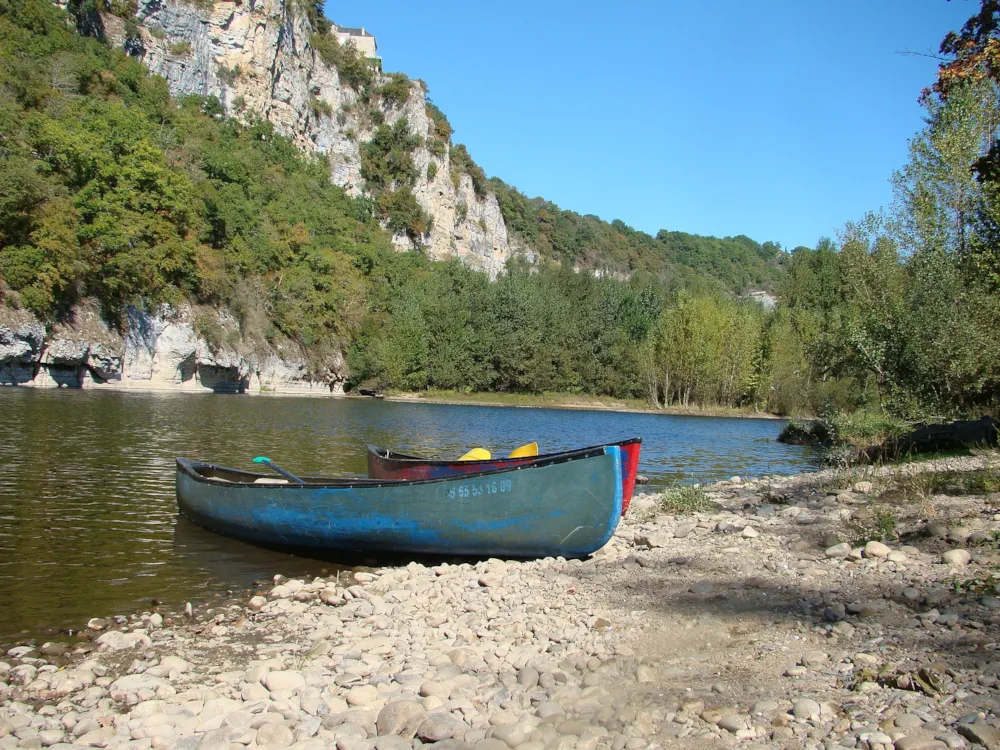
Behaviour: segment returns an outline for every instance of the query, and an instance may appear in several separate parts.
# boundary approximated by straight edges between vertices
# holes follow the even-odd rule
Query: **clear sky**
[[[934,80],[936,61],[903,52],[935,53],[946,31],[959,28],[980,6],[973,0],[836,0],[832,2],[717,0],[621,0],[609,3],[586,0],[462,0],[327,0],[326,14],[340,25],[364,26],[376,35],[385,70],[421,77],[478,164],[529,196],[543,196],[566,209],[624,223],[653,234],[662,228],[718,236],[745,234],[758,241],[779,241],[787,250],[832,235],[845,223],[891,202],[890,176],[906,162],[907,140],[923,126],[919,92]]]

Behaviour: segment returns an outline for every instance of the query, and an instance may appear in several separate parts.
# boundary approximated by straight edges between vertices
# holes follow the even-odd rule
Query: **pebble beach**
[[[433,743],[441,750],[614,750],[671,747],[863,748],[871,749],[1000,748],[1000,593],[996,592],[1000,495],[930,494],[905,498],[894,503],[895,542],[854,544],[849,530],[880,520],[872,502],[897,475],[1000,468],[1000,455],[985,454],[855,472],[833,470],[789,477],[737,478],[703,488],[714,506],[696,513],[670,514],[656,494],[637,495],[610,543],[587,559],[420,564],[356,571],[348,578],[284,579],[232,602],[199,604],[185,613],[148,612],[89,623],[86,640],[16,645],[0,657],[0,749],[241,750],[250,747],[357,750],[409,750]]]

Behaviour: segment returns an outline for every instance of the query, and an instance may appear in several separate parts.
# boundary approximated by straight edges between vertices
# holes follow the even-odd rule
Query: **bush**
[[[428,163],[426,174],[428,182],[432,182],[434,179],[438,171],[438,167],[436,162],[432,161]]]
[[[329,118],[333,116],[333,109],[329,102],[314,95],[312,95],[310,99],[310,105],[312,111],[316,117],[325,116]]]
[[[389,81],[379,87],[377,94],[384,102],[392,106],[399,107],[405,104],[409,96],[411,89],[411,83],[409,78],[403,73],[391,73],[389,76]]]
[[[834,436],[831,425],[821,420],[790,420],[782,430],[777,438],[777,442],[793,445],[815,445],[819,446],[831,444]]]
[[[231,68],[228,68],[222,65],[219,65],[216,70],[217,77],[228,86],[233,87],[241,76],[242,72],[239,65],[235,65]]]
[[[192,48],[190,42],[183,40],[170,44],[168,48],[170,53],[175,56],[182,56],[190,54]]]
[[[438,158],[443,158],[447,151],[446,143],[438,138],[428,138],[425,143],[426,147],[430,154]]]
[[[412,240],[416,241],[431,230],[431,217],[422,209],[409,187],[403,187],[393,191],[383,192],[378,199],[378,206],[380,214],[387,222],[387,228],[395,234],[405,234]]]
[[[383,125],[378,128],[370,141],[362,146],[361,175],[365,181],[366,189],[374,193],[384,190],[392,190],[399,186],[412,187],[415,183],[418,174],[412,158],[412,153],[420,140],[410,133],[408,120],[403,116],[393,126]]]
[[[453,129],[444,113],[427,97],[425,100],[425,111],[433,125],[433,135],[441,143],[442,149],[449,142],[453,133]]]
[[[476,195],[483,198],[487,192],[487,179],[484,171],[473,161],[464,144],[456,144],[451,150],[450,154],[452,166],[458,171],[469,175],[472,180],[473,188]]]
[[[153,38],[160,40],[166,39],[166,34],[162,27],[158,25],[153,25],[148,27],[148,31]]]

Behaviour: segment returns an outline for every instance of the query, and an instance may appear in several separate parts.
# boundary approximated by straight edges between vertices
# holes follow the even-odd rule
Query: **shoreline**
[[[567,395],[535,396],[518,394],[512,397],[528,403],[513,403],[502,398],[490,400],[495,394],[443,395],[427,395],[417,392],[391,393],[379,398],[347,392],[337,389],[331,390],[325,385],[309,388],[269,388],[265,390],[248,390],[242,391],[217,390],[195,383],[131,381],[121,383],[88,381],[80,386],[73,386],[28,382],[18,384],[0,383],[0,389],[43,391],[119,392],[126,393],[170,393],[262,397],[290,397],[371,400],[399,403],[409,403],[510,408],[527,408],[590,411],[715,418],[786,420],[791,418],[768,413],[718,407],[697,408],[674,406],[661,408],[630,406],[629,402],[581,399]]]
[[[721,408],[689,408],[670,406],[661,409],[631,406],[626,402],[608,402],[597,399],[593,401],[584,400],[564,402],[558,394],[548,400],[543,396],[538,397],[517,395],[516,398],[537,399],[537,403],[512,403],[501,400],[480,400],[470,393],[468,399],[458,395],[435,396],[411,392],[386,394],[381,400],[402,403],[415,403],[512,408],[531,408],[565,410],[582,410],[674,416],[684,416],[718,418],[785,420],[790,418],[767,413],[750,413],[741,410]]]
[[[1000,470],[1000,454],[996,452],[895,466],[721,482],[705,488],[716,510],[676,516],[663,511],[658,495],[637,495],[610,543],[589,558],[398,566],[355,572],[351,580],[288,581],[278,577],[270,588],[199,604],[188,617],[147,611],[124,623],[96,622],[93,643],[13,648],[0,665],[0,748],[81,747],[146,750],[271,745],[350,750],[415,750],[420,744],[441,743],[441,750],[545,749],[638,750],[649,747],[800,747],[937,748],[999,738],[1000,597],[951,585],[958,580],[985,578],[999,561],[995,547],[974,542],[1000,530],[1000,494],[930,495],[894,506],[903,539],[888,545],[843,543],[834,539],[878,505],[890,485],[920,472]]]

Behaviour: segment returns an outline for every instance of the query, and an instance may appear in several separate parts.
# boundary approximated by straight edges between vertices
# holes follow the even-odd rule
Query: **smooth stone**
[[[829,655],[821,651],[810,651],[803,654],[801,660],[801,665],[809,667],[813,667],[825,664],[829,661]]]
[[[721,717],[718,723],[719,727],[735,734],[737,732],[748,728],[748,717],[744,715],[735,713],[730,713]]]
[[[538,685],[539,677],[539,671],[531,667],[526,667],[518,671],[517,676],[517,683],[529,691],[533,689]]]
[[[495,727],[492,732],[492,737],[502,741],[512,748],[517,747],[526,742],[528,738],[528,734],[523,726],[519,723]]]
[[[265,745],[273,747],[286,747],[291,746],[294,742],[294,736],[290,728],[283,723],[268,723],[261,727],[257,730],[256,741],[258,745]]]
[[[880,542],[874,541],[869,541],[864,548],[864,556],[867,558],[884,558],[888,556],[892,550],[886,545]]]
[[[946,750],[947,746],[942,742],[930,736],[918,735],[905,735],[895,740],[894,745],[895,750]]]
[[[378,690],[376,686],[372,685],[358,685],[351,688],[348,692],[346,698],[348,704],[354,706],[364,706],[369,705],[375,701],[378,697]]]
[[[982,745],[990,750],[994,750],[1000,747],[1000,730],[987,724],[979,723],[973,723],[971,724],[962,724],[957,727],[956,731],[965,738],[975,743]]]
[[[420,703],[410,700],[397,700],[389,703],[380,710],[376,720],[376,730],[380,736],[387,735],[399,735],[411,740],[418,728],[427,716],[426,710]]]
[[[957,567],[965,567],[971,560],[971,555],[967,550],[961,549],[953,549],[943,553],[941,558],[943,563]]]
[[[412,750],[412,746],[411,742],[398,735],[386,735],[375,738],[375,750]]]
[[[305,686],[305,678],[300,672],[292,671],[272,671],[266,673],[261,680],[266,688],[271,692],[284,691],[284,690],[293,691],[297,690]]]
[[[792,713],[796,718],[809,720],[810,719],[818,719],[820,715],[821,709],[820,704],[814,700],[810,699],[798,699],[793,702]]]
[[[473,747],[473,750],[509,750],[508,744],[500,740],[492,738],[487,738],[477,742]]]
[[[682,523],[675,527],[674,532],[674,538],[683,538],[689,535],[698,525],[694,523]]]
[[[449,715],[445,714],[429,715],[418,727],[415,734],[423,741],[432,742],[453,738],[464,726],[459,724]]]
[[[851,553],[852,549],[850,544],[844,541],[843,543],[837,544],[830,547],[825,550],[825,556],[828,558],[847,558]]]

